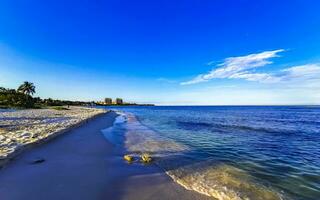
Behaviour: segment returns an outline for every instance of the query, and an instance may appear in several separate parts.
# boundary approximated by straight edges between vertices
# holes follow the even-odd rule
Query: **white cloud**
[[[319,62],[314,64],[309,64],[297,66],[292,67],[284,69],[279,72],[269,73],[271,74],[265,73],[241,73],[235,74],[229,77],[229,78],[233,78],[244,79],[250,81],[255,81],[265,83],[276,83],[280,82],[293,83],[298,83],[306,85],[308,83],[314,82],[315,81],[319,82],[320,80],[320,66]]]
[[[285,74],[282,75],[282,80],[286,80],[301,79],[301,78],[307,80],[305,79],[310,80],[319,79],[320,81],[320,64],[318,63],[314,64],[309,64],[291,67],[283,70],[281,71]]]
[[[250,80],[269,80],[273,79],[271,77],[267,77],[267,74],[260,74],[250,73],[250,69],[251,70],[255,68],[264,66],[273,62],[269,60],[275,57],[279,57],[278,53],[283,52],[283,49],[277,49],[279,50],[267,51],[255,54],[245,55],[247,56],[232,57],[226,58],[223,63],[216,65],[220,68],[211,70],[208,74],[201,74],[189,81],[183,82],[182,81],[181,85],[185,85],[198,83],[208,81],[215,78],[240,78]]]
[[[275,76],[265,73],[238,73],[229,77],[229,78],[240,79],[244,79],[250,81],[255,81],[265,83],[273,83],[278,82],[282,79],[279,77]]]

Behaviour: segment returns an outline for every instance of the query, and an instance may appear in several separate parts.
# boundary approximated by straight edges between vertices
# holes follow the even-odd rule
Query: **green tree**
[[[8,90],[6,88],[2,87],[0,87],[0,92],[6,92]]]
[[[8,89],[1,87],[0,88],[0,107],[17,107],[30,108],[34,106],[34,102],[32,97],[29,95],[25,94],[21,92],[17,92],[16,90],[12,89]]]
[[[21,93],[25,94],[29,96],[30,95],[32,96],[35,92],[35,87],[33,83],[26,81],[21,85],[20,85],[17,91]]]

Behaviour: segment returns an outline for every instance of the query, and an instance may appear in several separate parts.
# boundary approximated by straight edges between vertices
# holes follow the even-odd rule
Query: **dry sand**
[[[6,162],[10,158],[11,158],[32,144],[41,143],[70,129],[93,117],[106,112],[106,110],[100,109],[73,106],[65,110],[43,109],[8,110],[0,110],[0,166]]]
[[[191,199],[209,199],[209,198],[194,192],[186,190],[172,181],[170,178],[155,165],[127,164],[122,158],[121,152],[117,151],[101,134],[101,130],[111,126],[116,116],[115,112],[111,112],[93,119],[77,128],[71,130],[57,138],[50,140],[47,144],[40,145],[22,153],[6,166],[0,170],[0,200],[20,200],[24,199],[33,200],[51,199],[68,200],[103,200],[108,199],[112,200],[121,199],[139,200],[148,199]],[[44,161],[40,163],[34,163],[35,159]]]

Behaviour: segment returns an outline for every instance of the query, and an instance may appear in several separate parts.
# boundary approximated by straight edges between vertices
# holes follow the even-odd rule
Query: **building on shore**
[[[104,100],[104,104],[109,105],[113,104],[112,103],[112,98],[105,98]]]
[[[123,100],[120,98],[116,98],[115,104],[116,103],[118,105],[119,105],[123,104]]]
[[[93,103],[96,105],[105,106],[116,105],[114,106],[119,105],[124,106],[122,105],[131,106],[154,106],[154,104],[138,104],[133,102],[129,103],[128,102],[124,102],[122,98],[118,98],[114,99],[114,102],[112,98],[105,98],[104,101],[98,101]]]

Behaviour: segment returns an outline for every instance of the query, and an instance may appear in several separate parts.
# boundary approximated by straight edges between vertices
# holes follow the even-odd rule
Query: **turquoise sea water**
[[[165,170],[170,177],[186,188],[220,199],[320,199],[320,107],[292,106],[183,106],[164,106],[146,107],[107,107],[112,109],[122,111],[125,123],[120,127],[127,132],[125,145],[130,153],[149,152],[157,158],[156,163]]]

